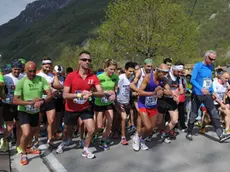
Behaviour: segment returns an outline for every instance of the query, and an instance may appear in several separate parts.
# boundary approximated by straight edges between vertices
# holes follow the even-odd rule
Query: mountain
[[[0,25],[1,25],[8,22],[10,20],[14,18],[19,15],[20,12],[25,9],[25,8],[27,4],[32,2],[36,0],[21,0],[17,1],[13,0],[1,0],[0,3]]]
[[[8,36],[12,36],[13,35],[17,32],[19,32],[33,24],[44,18],[53,12],[54,12],[58,9],[63,8],[72,0],[40,0],[28,4],[26,7],[26,9],[21,12],[17,17],[11,20],[7,23],[2,25],[0,28],[0,37],[4,42],[4,38],[8,39]]]
[[[15,58],[22,56],[28,59],[38,60],[47,55],[53,57],[58,57],[61,49],[64,45],[78,45],[88,38],[96,36],[96,29],[103,21],[105,14],[105,9],[109,1],[110,0],[69,0],[71,1],[63,0],[39,0],[29,5],[24,12],[22,12],[18,18],[11,21],[7,24],[0,27],[0,51],[5,62],[8,62]],[[20,23],[20,20],[25,21],[22,27]],[[35,13],[33,9],[38,9],[35,11],[41,11]],[[48,7],[43,10],[43,6]],[[17,32],[15,28],[20,28]],[[32,25],[30,21],[33,21]],[[26,26],[28,22],[29,26]]]
[[[225,64],[229,62],[230,54],[230,29],[229,31],[230,25],[230,4],[229,0],[210,0],[206,1],[192,0],[175,0],[178,2],[182,3],[187,11],[191,16],[191,20],[192,19],[196,20],[199,24],[200,37],[198,41],[198,55],[203,56],[205,51],[209,49],[217,50],[217,64]]]
[[[87,39],[97,36],[97,29],[104,20],[105,12],[106,7],[110,0],[39,0],[28,5],[26,9],[16,18],[12,20],[8,23],[0,27],[0,53],[2,53],[4,62],[8,62],[15,58],[21,56],[38,61],[44,56],[47,55],[53,58],[59,57],[62,49],[66,46],[76,46],[86,42]],[[200,37],[198,41],[197,56],[202,56],[207,49],[212,49],[217,50],[219,59],[218,63],[224,63],[229,60],[230,54],[230,29],[230,4],[229,0],[211,0],[207,1],[189,0],[170,0],[184,5],[186,12],[191,16],[191,20],[196,20],[199,24]]]

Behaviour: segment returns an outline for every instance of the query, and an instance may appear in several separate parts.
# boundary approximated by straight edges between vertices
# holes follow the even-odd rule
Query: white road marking
[[[42,145],[41,146],[40,144],[39,149],[45,150],[50,152],[48,154],[43,156],[43,158],[46,162],[47,164],[51,169],[52,170],[55,172],[68,172],[67,170],[55,156],[48,150],[48,146],[45,144]]]

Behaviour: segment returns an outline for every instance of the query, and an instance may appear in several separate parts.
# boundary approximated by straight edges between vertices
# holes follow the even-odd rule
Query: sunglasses
[[[87,59],[85,58],[83,59],[79,59],[82,61],[87,62],[85,61],[92,62],[92,60],[91,59]]]
[[[27,72],[32,73],[36,73],[36,70],[30,70]]]
[[[214,59],[208,56],[209,60],[211,61],[215,61],[217,59]]]

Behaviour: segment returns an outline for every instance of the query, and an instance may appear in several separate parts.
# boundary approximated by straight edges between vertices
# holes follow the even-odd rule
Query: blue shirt
[[[199,62],[195,64],[192,73],[191,82],[193,86],[193,93],[196,95],[205,95],[200,91],[204,88],[205,88],[211,93],[213,93],[214,92],[212,84],[212,76],[213,66],[211,65],[205,65],[203,62]]]

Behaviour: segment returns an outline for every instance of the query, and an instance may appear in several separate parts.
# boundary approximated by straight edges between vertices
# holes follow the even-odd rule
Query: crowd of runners
[[[229,74],[222,69],[217,69],[213,78],[213,63],[216,59],[216,51],[209,50],[205,53],[203,61],[196,63],[191,74],[185,74],[184,65],[181,61],[173,62],[172,58],[165,58],[160,66],[154,66],[152,59],[145,59],[143,65],[135,62],[127,62],[123,68],[119,68],[115,60],[109,59],[104,62],[104,68],[94,73],[90,68],[93,59],[88,51],[80,52],[76,71],[69,67],[65,71],[61,65],[53,66],[51,59],[47,57],[43,58],[41,70],[32,60],[27,62],[21,58],[13,61],[9,69],[0,74],[2,117],[4,121],[2,137],[0,143],[0,149],[6,152],[9,148],[9,140],[15,144],[17,152],[21,155],[20,164],[25,165],[29,164],[28,154],[40,154],[39,137],[47,137],[47,145],[59,154],[64,152],[65,148],[72,143],[73,135],[79,134],[80,139],[79,146],[83,149],[82,156],[91,159],[96,157],[89,148],[92,144],[96,144],[104,150],[110,150],[111,139],[120,139],[121,145],[128,145],[131,134],[132,149],[136,151],[149,149],[145,142],[152,140],[154,134],[158,134],[158,141],[168,143],[178,135],[177,130],[185,131],[187,140],[193,140],[194,126],[198,121],[201,133],[205,133],[205,126],[211,122],[220,142],[230,139],[230,97]],[[55,146],[55,140],[62,140],[59,145]],[[201,121],[197,118],[201,111],[202,115]]]

